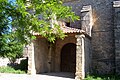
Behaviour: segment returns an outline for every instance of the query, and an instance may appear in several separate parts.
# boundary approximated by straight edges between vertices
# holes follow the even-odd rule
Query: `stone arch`
[[[67,38],[66,36],[64,40],[57,39],[59,40],[56,41],[55,48],[56,46],[55,51],[55,61],[54,64],[55,62],[54,68],[55,72],[61,72],[61,66],[60,68],[61,60],[61,51],[64,45],[70,43],[76,44],[76,39],[74,34],[69,34]]]
[[[60,60],[61,58],[60,63],[60,70],[63,72],[74,72],[75,74],[76,68],[76,44],[72,43],[68,43],[66,44],[62,47],[61,51]]]

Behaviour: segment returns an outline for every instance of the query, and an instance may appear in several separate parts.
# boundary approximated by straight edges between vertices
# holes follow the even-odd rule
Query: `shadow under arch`
[[[76,71],[76,44],[72,43],[68,43],[64,45],[61,50],[61,57],[60,55],[61,59],[61,65],[60,63],[61,72],[70,72],[75,73]]]

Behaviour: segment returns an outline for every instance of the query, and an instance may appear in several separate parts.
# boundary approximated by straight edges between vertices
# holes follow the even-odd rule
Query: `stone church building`
[[[34,34],[37,38],[30,44],[32,45],[28,45],[27,51],[28,55],[28,73],[33,74],[39,73],[56,72],[71,72],[75,74],[75,78],[84,78],[86,74],[92,73],[101,74],[115,74],[115,73],[119,74],[120,72],[120,1],[112,0],[65,0],[67,1],[63,4],[65,5],[72,6],[73,10],[76,14],[76,15],[80,16],[80,20],[79,21],[71,22],[65,22],[61,24],[61,28],[63,31],[67,36],[64,40],[58,39],[55,42],[54,46],[52,46],[52,53],[49,53],[49,48],[50,48],[49,44],[47,40],[36,33]]]

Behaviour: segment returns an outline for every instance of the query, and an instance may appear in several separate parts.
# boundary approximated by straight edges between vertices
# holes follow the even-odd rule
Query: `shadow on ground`
[[[75,74],[70,72],[53,72],[49,73],[43,73],[39,75],[45,75],[52,76],[61,77],[74,79],[75,78]]]

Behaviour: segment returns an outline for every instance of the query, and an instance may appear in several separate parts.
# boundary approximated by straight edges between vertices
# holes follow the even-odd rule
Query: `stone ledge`
[[[87,12],[91,10],[92,10],[91,5],[86,5],[88,6],[83,6],[82,10],[80,11],[83,12]]]
[[[120,1],[114,1],[113,3],[113,7],[120,7]]]

